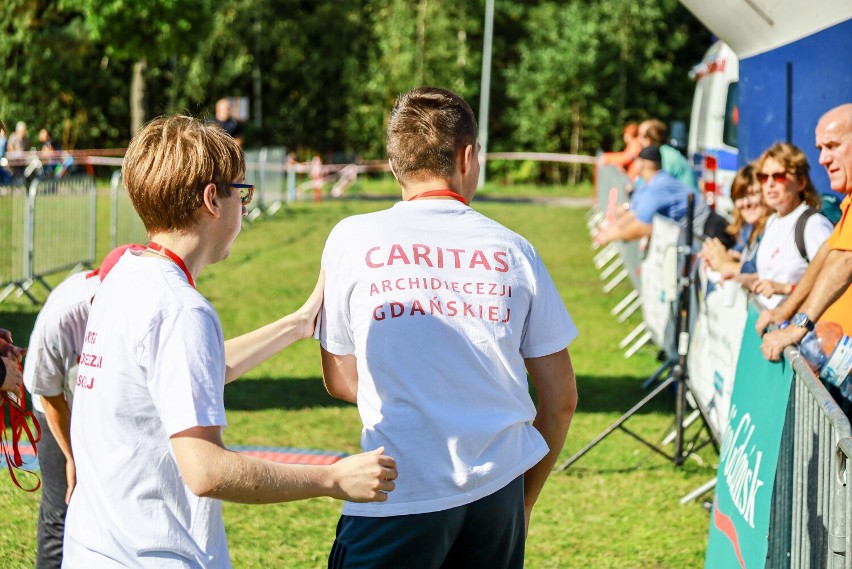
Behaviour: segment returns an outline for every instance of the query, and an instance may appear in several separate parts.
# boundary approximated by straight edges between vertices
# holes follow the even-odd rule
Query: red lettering
[[[474,289],[468,290],[468,287],[472,287],[472,283],[467,282],[462,285],[462,290],[467,294],[472,294]]]
[[[391,285],[390,280],[383,280],[382,283],[382,292],[390,292],[392,289]]]
[[[403,315],[405,311],[403,304],[398,302],[391,302],[390,304],[391,314],[391,318],[395,318],[399,317]]]
[[[377,285],[374,283],[371,284],[370,292],[370,296],[373,296],[374,294],[378,294],[379,292]]]
[[[489,320],[494,321],[498,321],[498,307],[496,306],[489,306],[488,311]]]
[[[460,254],[461,253],[465,252],[465,250],[463,249],[449,249],[448,247],[447,251],[453,253],[455,261],[455,268],[458,268],[457,269],[461,267]]]
[[[490,265],[487,260],[483,251],[479,250],[475,250],[471,259],[469,266],[470,270],[476,267],[476,265],[481,265],[486,270],[492,270]]]
[[[410,314],[412,316],[414,315],[415,311],[419,312],[421,315],[425,315],[425,312],[420,302],[416,300],[414,300],[411,307]]]
[[[427,257],[430,252],[430,247],[426,245],[420,244],[414,244],[412,247],[414,260],[414,264],[419,265],[420,263],[420,259],[424,260],[424,264],[431,268],[433,266],[431,260]],[[423,251],[422,253],[419,251]]]
[[[373,268],[379,268],[383,266],[383,263],[376,263],[371,260],[371,254],[375,251],[381,250],[380,249],[379,245],[368,250],[365,256],[365,261],[368,267]]]
[[[444,264],[443,263],[443,249],[439,247],[437,249],[437,264],[438,268],[443,268]]]
[[[430,299],[430,314],[434,315],[436,313],[443,315],[443,311],[442,306],[440,300]]]
[[[505,319],[500,322],[504,322],[503,323],[509,322],[510,316],[510,308],[507,307],[506,319],[505,317]]]
[[[465,303],[463,303],[464,310],[464,315],[467,316],[476,317],[476,315],[472,308],[472,305]]]
[[[500,266],[495,266],[494,270],[498,272],[508,272],[509,266],[506,261],[507,253],[505,252],[494,252],[493,257],[495,263]]]
[[[386,317],[384,310],[384,305],[380,305],[375,308],[373,312],[373,316],[374,320],[379,321],[384,320]]]
[[[394,244],[391,249],[390,255],[389,255],[387,263],[388,266],[393,265],[395,260],[398,260],[407,265],[411,263],[401,246],[397,244]]]
[[[485,283],[479,282],[476,286],[476,290],[478,295],[484,295],[485,293]]]
[[[458,311],[456,307],[456,301],[448,301],[446,304],[447,311],[447,315],[452,317],[457,315]]]

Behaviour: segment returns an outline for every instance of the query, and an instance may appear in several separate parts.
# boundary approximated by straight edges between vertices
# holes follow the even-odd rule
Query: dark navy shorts
[[[429,513],[383,517],[341,516],[328,563],[328,569],[358,568],[417,569],[457,568],[523,569],[524,559],[525,533],[523,497],[523,476],[519,476],[512,483],[495,493],[469,504],[443,511]]]

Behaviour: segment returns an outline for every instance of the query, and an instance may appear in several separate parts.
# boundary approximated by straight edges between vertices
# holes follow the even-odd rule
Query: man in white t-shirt
[[[396,491],[382,504],[345,504],[328,567],[523,567],[525,537],[531,510],[563,445],[577,400],[573,371],[566,347],[578,333],[537,251],[527,240],[468,207],[477,187],[479,169],[475,119],[469,106],[458,96],[442,89],[420,88],[401,95],[391,112],[387,139],[389,163],[402,189],[403,201],[387,210],[345,219],[330,233],[322,259],[327,281],[319,334],[324,378],[329,394],[357,404],[363,422],[362,449],[385,448],[400,461]],[[537,389],[538,410],[529,395],[527,371]]]
[[[73,274],[53,289],[39,313],[30,337],[23,375],[25,386],[32,396],[33,413],[42,427],[42,437],[36,445],[42,482],[37,534],[36,569],[60,568],[62,560],[62,546],[67,502],[76,480],[70,434],[71,408],[83,340],[92,300],[100,284],[124,252],[128,249],[145,250],[141,245],[124,245],[113,250],[106,256],[98,270]]]
[[[208,265],[225,259],[239,231],[253,188],[243,183],[246,162],[238,143],[220,128],[189,117],[175,116],[152,120],[129,143],[122,169],[124,183],[151,239],[145,252],[126,252],[99,288],[90,312],[77,374],[71,430],[77,481],[67,511],[63,567],[231,567],[221,511],[221,500],[249,503],[268,503],[324,496],[359,501],[385,500],[396,476],[395,461],[380,450],[343,459],[329,467],[278,464],[226,450],[220,430],[226,425],[223,386],[296,340],[311,336],[321,300],[322,278],[303,308],[258,330],[226,342],[214,307],[193,287],[197,276]]]

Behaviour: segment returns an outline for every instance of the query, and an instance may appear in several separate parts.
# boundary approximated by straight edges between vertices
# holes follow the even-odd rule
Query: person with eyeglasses
[[[700,254],[701,258],[711,269],[720,273],[723,278],[730,278],[742,273],[756,273],[754,259],[770,211],[763,202],[761,187],[755,176],[756,170],[754,164],[748,164],[737,172],[731,186],[731,197],[734,202],[733,219],[726,229],[726,233],[737,238],[736,244],[728,250],[719,238],[710,238],[704,241]]]
[[[834,322],[840,325],[845,335],[852,336],[852,250],[852,221],[849,216],[852,192],[852,103],[846,103],[830,110],[821,117],[815,129],[815,139],[819,154],[819,162],[827,171],[831,189],[846,195],[840,206],[842,216],[830,237],[813,257],[810,265],[802,277],[795,291],[775,309],[762,313],[756,324],[757,332],[762,335],[770,324],[789,320],[794,325],[764,334],[761,349],[765,357],[770,360],[778,360],[786,346],[800,342],[808,330],[814,327],[814,322]]]
[[[222,516],[222,500],[244,503],[273,503],[325,496],[357,502],[384,501],[393,489],[397,463],[380,448],[324,466],[279,464],[227,450],[221,436],[225,425],[224,386],[295,341],[312,336],[322,297],[323,277],[301,309],[259,329],[226,342],[216,311],[194,287],[201,270],[228,257],[251,198],[252,186],[244,184],[245,157],[238,143],[219,127],[182,115],[151,120],[130,142],[122,166],[123,179],[135,209],[145,225],[150,241],[144,251],[126,251],[100,286],[89,313],[75,385],[71,435],[77,480],[66,515],[63,568],[115,567],[181,567],[225,568],[231,565]]]
[[[776,143],[764,152],[756,162],[757,168],[756,178],[760,182],[764,201],[774,212],[768,219],[756,257],[757,274],[741,278],[741,283],[753,293],[758,295],[765,308],[775,308],[794,290],[809,264],[833,230],[832,224],[818,212],[821,200],[809,176],[810,167],[802,150],[790,143]]]

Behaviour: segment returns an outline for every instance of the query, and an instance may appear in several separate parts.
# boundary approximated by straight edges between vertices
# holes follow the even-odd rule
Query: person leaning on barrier
[[[66,515],[63,566],[69,569],[120,565],[134,567],[231,567],[220,500],[244,503],[272,503],[324,496],[355,501],[383,501],[394,487],[396,463],[380,449],[323,466],[279,464],[227,450],[221,436],[226,424],[223,387],[293,342],[312,335],[322,296],[322,277],[306,303],[294,313],[254,331],[225,342],[216,310],[195,288],[195,279],[206,266],[226,259],[239,232],[253,188],[244,183],[245,158],[237,142],[220,128],[183,115],[153,119],[131,140],[122,165],[122,179],[151,240],[145,252],[126,251],[99,288],[89,314],[75,390],[70,432],[78,479]],[[228,296],[239,302],[238,290]]]
[[[602,228],[595,236],[595,242],[602,245],[615,241],[633,241],[651,236],[653,216],[658,214],[679,223],[686,217],[688,196],[695,195],[695,226],[702,228],[709,213],[709,209],[703,199],[693,189],[676,179],[668,173],[662,170],[662,155],[658,146],[652,145],[642,149],[635,161],[638,165],[638,174],[644,182],[634,190],[629,213],[621,216],[613,223]]]
[[[404,199],[388,210],[343,219],[330,233],[322,258],[328,278],[319,335],[324,383],[332,396],[357,404],[363,422],[362,449],[386,446],[400,459],[398,489],[382,504],[345,504],[328,563],[329,568],[370,567],[487,567],[491,569],[523,567],[525,537],[532,509],[565,441],[577,400],[573,369],[567,347],[578,333],[539,255],[528,241],[469,207],[477,188],[479,167],[476,119],[466,101],[448,90],[424,87],[400,95],[390,114],[387,132],[387,155]],[[538,392],[538,406],[530,399],[527,372]]]
[[[737,238],[736,244],[729,248],[718,238],[710,238],[704,241],[700,255],[704,263],[721,274],[723,278],[729,278],[742,273],[756,273],[754,258],[770,211],[763,200],[761,186],[756,177],[755,165],[748,164],[737,172],[731,187],[731,197],[734,201],[733,220],[726,230],[728,234]]]
[[[693,169],[681,152],[666,143],[668,132],[666,125],[658,119],[649,119],[639,124],[637,138],[643,147],[658,146],[661,154],[662,170],[668,173],[682,183],[694,189],[698,189]],[[628,172],[631,177],[638,172],[638,166],[633,166]]]
[[[818,212],[820,198],[809,176],[810,167],[803,151],[790,143],[776,143],[766,150],[756,161],[758,171],[756,177],[761,183],[764,202],[774,211],[767,221],[755,259],[757,274],[741,275],[738,279],[743,286],[759,296],[760,303],[766,308],[774,308],[795,289],[810,262],[816,255],[833,230],[831,223]]]
[[[28,345],[28,353],[24,367],[24,384],[32,396],[33,412],[39,424],[47,426],[36,446],[42,482],[42,487],[37,530],[36,569],[60,568],[62,561],[62,546],[67,503],[76,480],[70,433],[71,409],[86,325],[92,301],[101,283],[124,252],[129,248],[144,250],[143,246],[124,245],[109,252],[97,270],[75,273],[64,280],[51,291],[36,320]]]
[[[769,325],[789,320],[792,325],[764,335],[761,350],[766,358],[773,361],[781,358],[784,347],[800,342],[815,321],[837,322],[841,326],[845,335],[852,335],[852,227],[849,211],[852,200],[852,103],[848,103],[830,110],[822,116],[816,128],[816,145],[820,152],[818,161],[827,170],[832,190],[845,193],[846,197],[841,204],[842,216],[828,240],[820,247],[795,289],[785,301],[774,309],[761,314],[756,324],[757,333],[763,334]]]

